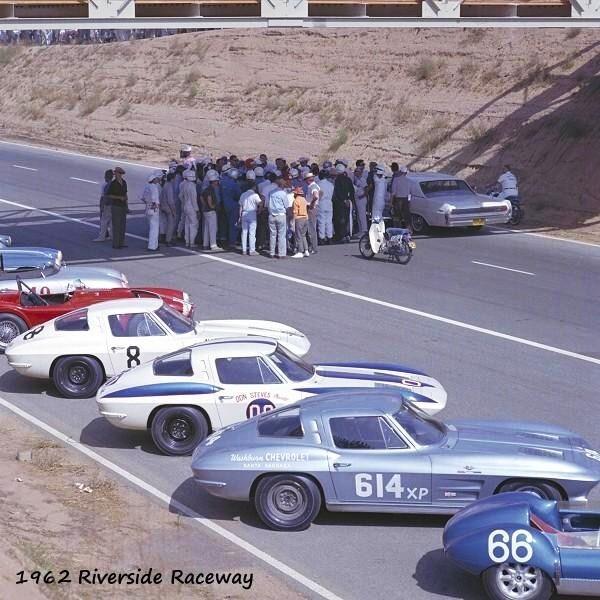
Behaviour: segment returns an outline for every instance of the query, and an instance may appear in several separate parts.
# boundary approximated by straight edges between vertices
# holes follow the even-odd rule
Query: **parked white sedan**
[[[93,396],[106,379],[159,356],[196,343],[215,339],[245,336],[267,336],[275,339],[298,355],[305,355],[311,346],[305,334],[293,328],[277,322],[252,320],[193,321],[170,307],[158,298],[131,298],[100,303],[74,311],[31,329],[13,340],[7,347],[6,352],[9,365],[22,375],[33,378],[52,379],[60,395],[72,398],[85,398]]]
[[[416,172],[407,174],[410,183],[412,228],[415,233],[424,233],[429,226],[448,227],[473,227],[480,228],[488,224],[503,224],[508,222],[511,216],[511,201],[479,194],[464,180],[452,175],[433,172]]]

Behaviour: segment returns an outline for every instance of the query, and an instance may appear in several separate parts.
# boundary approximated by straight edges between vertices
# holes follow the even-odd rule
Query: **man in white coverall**
[[[184,224],[184,234],[186,247],[196,246],[195,242],[199,227],[198,213],[199,209],[197,200],[196,175],[194,171],[190,170],[186,170],[183,174],[183,181],[180,186],[179,197],[181,201]]]
[[[175,176],[175,172],[168,172],[166,178],[166,182],[161,190],[160,203],[161,215],[163,215],[166,222],[165,231],[165,240],[167,245],[173,245],[173,240],[175,232],[177,211],[176,209],[175,190],[175,185],[174,180]]]
[[[318,206],[317,220],[318,230],[318,237],[322,243],[330,243],[333,237],[333,208],[332,199],[334,186],[330,178],[331,174],[325,168],[321,171],[318,183],[321,193],[321,195]]]
[[[148,223],[149,228],[148,237],[148,245],[147,249],[150,251],[157,251],[159,243],[160,205],[160,187],[159,183],[162,177],[162,171],[156,171],[149,176],[147,183],[143,191],[141,200],[145,203],[146,207],[145,213]]]
[[[385,166],[379,163],[375,169],[373,199],[372,208],[372,221],[379,221],[382,219],[385,206],[385,201],[387,189],[387,182],[385,176]]]

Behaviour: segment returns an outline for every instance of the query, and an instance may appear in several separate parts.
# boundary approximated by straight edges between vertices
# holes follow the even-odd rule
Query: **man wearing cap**
[[[160,205],[160,187],[159,183],[162,177],[162,171],[156,171],[149,176],[145,187],[142,193],[141,200],[146,206],[145,213],[148,223],[149,230],[148,235],[148,244],[147,249],[150,251],[157,251],[159,243]]]
[[[366,214],[368,198],[367,197],[368,190],[367,177],[364,160],[360,159],[356,161],[356,167],[353,176],[353,182],[355,190],[355,202],[358,225],[359,233],[363,233],[367,231],[368,227]]]
[[[398,169],[397,175],[393,178],[391,186],[392,208],[393,224],[397,227],[402,226],[408,228],[411,226],[409,191],[410,193],[410,183],[407,177],[408,170],[406,166],[402,165]]]
[[[110,199],[106,195],[109,186],[114,176],[114,173],[112,169],[105,170],[104,181],[101,185],[100,206],[100,227],[98,236],[92,241],[97,242],[102,242],[108,237],[110,237],[111,224],[112,220]]]
[[[231,247],[236,244],[239,231],[237,224],[239,217],[239,200],[241,193],[240,185],[237,181],[239,174],[237,168],[226,168],[225,164],[222,170],[222,176],[220,185],[222,202],[226,217],[227,223],[227,232],[226,237],[228,246]]]
[[[120,249],[125,247],[126,217],[128,210],[127,184],[123,177],[125,173],[123,167],[117,166],[114,170],[115,177],[110,183],[106,192],[106,197],[111,203],[112,233],[112,245],[114,249]]]
[[[192,154],[192,149],[191,145],[187,144],[182,144],[180,151],[180,156],[183,165],[186,170],[191,169],[196,170],[196,161]]]
[[[321,243],[330,244],[333,237],[333,208],[332,201],[334,186],[331,180],[333,176],[331,165],[328,169],[324,168],[319,175],[319,184],[321,195],[318,208],[318,237]]]
[[[382,164],[378,164],[375,170],[373,195],[372,210],[372,220],[379,222],[383,217],[383,213],[385,206],[385,201],[387,189],[387,183],[385,175],[386,167]]]
[[[221,203],[220,196],[219,174],[216,170],[212,169],[207,171],[206,178],[208,182],[208,186],[202,193],[201,198],[203,222],[203,249],[215,251],[219,249],[217,242],[217,210]]]
[[[176,208],[175,183],[174,185],[175,172],[167,172],[166,181],[161,191],[160,200],[160,208],[166,222],[165,231],[165,241],[168,246],[174,245],[173,239],[175,234],[176,220],[177,213]]]
[[[304,185],[303,187],[307,204],[308,214],[308,236],[310,248],[310,252],[314,254],[318,252],[318,246],[317,225],[319,202],[322,194],[319,185],[316,183],[314,175],[311,171],[307,171],[304,175]]]
[[[186,247],[196,246],[196,237],[198,233],[199,223],[198,217],[199,209],[197,201],[196,178],[195,171],[189,169],[183,172],[183,181],[180,186],[179,194],[181,202],[183,219],[184,219],[184,234]]]
[[[296,251],[292,258],[300,258],[309,256],[307,236],[308,230],[308,213],[307,202],[302,188],[298,187],[292,190],[294,198],[292,206],[292,211],[294,219]]]
[[[346,167],[342,162],[338,162],[335,168],[336,174],[332,201],[333,205],[333,218],[335,238],[338,241],[342,241],[347,243],[350,241],[349,232],[349,212],[355,200],[354,187],[352,182],[346,172]]]

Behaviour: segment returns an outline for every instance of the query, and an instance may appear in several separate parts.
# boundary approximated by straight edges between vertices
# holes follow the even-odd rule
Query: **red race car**
[[[81,288],[70,290],[65,294],[41,295],[32,290],[26,283],[18,280],[18,291],[10,291],[0,292],[0,350],[4,350],[13,339],[22,333],[40,324],[77,309],[101,302],[111,300],[135,297],[139,298],[160,297],[170,306],[188,317],[192,316],[194,307],[188,294],[183,291],[167,288],[129,288],[91,289]]]

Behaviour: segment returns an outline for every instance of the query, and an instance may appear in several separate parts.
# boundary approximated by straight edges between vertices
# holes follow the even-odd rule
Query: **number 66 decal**
[[[522,563],[526,563],[531,560],[533,553],[533,537],[530,532],[524,529],[515,530],[510,536],[506,530],[500,529],[496,529],[489,534],[488,541],[488,557],[495,563],[504,563],[510,558],[515,562]]]

